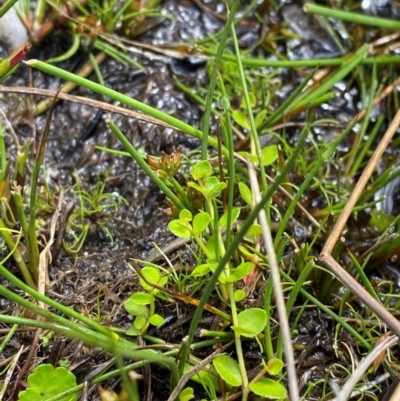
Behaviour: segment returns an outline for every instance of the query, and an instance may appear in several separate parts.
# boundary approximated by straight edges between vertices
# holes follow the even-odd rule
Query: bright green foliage
[[[6,76],[9,71],[10,67],[10,60],[8,59],[0,59],[0,80],[5,76]]]
[[[244,336],[252,338],[255,337],[262,332],[267,322],[267,314],[264,309],[256,308],[252,308],[243,311],[238,314],[238,326],[232,326],[232,329],[237,333],[239,333]]]
[[[35,368],[33,372],[29,375],[27,379],[29,386],[26,390],[21,392],[18,399],[20,401],[44,401],[77,386],[76,379],[73,373],[62,367],[54,368],[54,366],[49,364],[43,364]],[[73,394],[59,399],[61,401],[74,401],[78,398],[76,394]]]
[[[270,399],[282,399],[287,396],[287,392],[284,386],[280,383],[271,379],[267,378],[261,378],[259,381],[248,384],[251,391],[260,396]]]
[[[254,108],[257,104],[257,99],[255,95],[251,92],[249,92],[248,95],[250,102],[250,107]],[[245,97],[242,97],[241,103],[240,107],[244,109],[248,106],[247,105]]]
[[[276,375],[280,373],[281,372],[284,365],[283,361],[280,359],[275,358],[270,360],[269,360],[267,365],[266,368],[269,374],[272,375]]]
[[[237,207],[233,207],[231,211],[231,224],[232,224],[237,221],[238,218],[240,214],[241,208]],[[227,222],[228,212],[225,212],[220,219],[220,226],[223,228],[227,228]]]
[[[221,355],[214,358],[213,364],[215,368],[223,380],[227,383],[232,386],[240,386],[242,383],[242,378],[241,376],[238,362],[226,355]]]
[[[173,221],[169,222],[168,226],[171,232],[178,237],[183,238],[189,238],[191,234],[191,230],[187,227],[185,223],[179,220],[171,220]]]
[[[218,178],[214,176],[212,176],[204,180],[204,182],[202,186],[197,184],[193,182],[189,182],[188,185],[194,188],[198,191],[203,194],[205,198],[210,199],[218,197],[220,195],[221,191],[227,187],[227,184],[223,182],[220,182]]]
[[[266,166],[270,165],[276,161],[278,157],[278,149],[277,145],[272,145],[264,147],[261,151],[261,160],[263,165]],[[259,164],[259,160],[257,156],[257,155],[251,153],[246,151],[240,151],[239,154],[249,160],[255,165],[258,166]],[[249,204],[248,200],[249,196],[247,194],[246,199],[243,195],[241,191],[241,194],[245,201]],[[240,186],[240,184],[244,185],[246,184],[239,183]]]
[[[192,215],[190,211],[183,209],[179,214],[179,219],[173,220],[168,225],[171,232],[175,235],[181,238],[188,238],[192,235],[195,236],[200,234],[205,231],[208,226],[210,222],[211,218],[209,214],[205,212],[201,212],[195,215],[192,221]],[[193,224],[190,224],[191,220]]]
[[[250,125],[248,121],[248,119],[245,113],[240,110],[235,110],[232,112],[232,116],[236,123],[247,130],[250,130]]]
[[[235,290],[234,294],[234,298],[235,302],[240,302],[244,300],[246,296],[246,294],[244,290],[240,289],[236,290]]]
[[[278,149],[277,145],[271,145],[264,147],[261,151],[261,156],[263,165],[266,166],[271,165],[278,157]]]
[[[153,302],[154,302],[155,299],[153,295],[148,293],[139,292],[134,294],[128,299],[130,300],[136,304],[147,305]]]
[[[393,223],[394,219],[394,217],[381,211],[373,210],[371,213],[371,218],[368,224],[374,227],[381,233],[382,233]]]
[[[211,218],[209,214],[205,212],[201,212],[196,215],[195,216],[193,220],[193,234],[197,235],[198,234],[202,233],[208,226],[210,222]]]
[[[192,171],[192,176],[195,181],[197,181],[208,178],[210,177],[212,173],[212,169],[211,164],[207,161],[204,160],[199,162],[195,165],[193,166]]]
[[[188,401],[194,398],[194,393],[193,388],[189,387],[182,390],[182,391],[179,395],[179,401]]]
[[[244,201],[250,206],[252,205],[253,200],[250,188],[244,183],[240,181],[238,185],[240,194]]]
[[[132,327],[127,332],[128,335],[140,335],[145,333],[149,325],[158,326],[164,323],[164,318],[158,314],[154,313],[155,309],[155,294],[160,291],[152,287],[140,276],[140,282],[143,288],[146,292],[138,292],[133,294],[124,302],[124,306],[127,312],[135,317]],[[167,278],[162,277],[158,269],[152,266],[145,266],[141,271],[141,273],[148,282],[163,286],[166,284]]]
[[[242,262],[237,268],[231,269],[230,274],[228,277],[220,276],[220,281],[223,283],[231,283],[236,282],[244,278],[250,274],[254,267],[254,264],[250,262]]]

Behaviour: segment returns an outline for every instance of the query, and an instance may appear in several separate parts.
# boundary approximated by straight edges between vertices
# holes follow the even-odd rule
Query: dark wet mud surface
[[[93,221],[81,251],[74,255],[62,250],[57,260],[49,269],[50,286],[48,295],[83,313],[93,313],[101,301],[101,314],[109,324],[127,329],[132,322],[123,309],[123,300],[138,288],[137,280],[127,263],[134,259],[146,259],[154,248],[154,243],[162,248],[176,238],[167,229],[168,219],[162,209],[166,208],[163,195],[130,158],[106,153],[95,149],[95,145],[122,150],[121,146],[105,124],[103,115],[90,107],[63,101],[56,106],[51,125],[50,137],[46,148],[45,171],[41,184],[45,183],[60,195],[59,188],[70,188],[78,182],[81,188],[91,192],[99,180],[105,181],[105,191],[123,199],[116,210]],[[200,127],[203,110],[175,85],[175,77],[190,87],[208,86],[205,60],[194,57],[171,57],[154,52],[150,57],[137,54],[134,58],[146,69],[145,73],[134,66],[124,66],[108,58],[100,67],[106,86],[154,107],[194,126]],[[257,20],[253,14],[248,15],[238,27],[239,44],[244,48],[254,47],[254,55],[271,58],[271,44],[266,37],[258,44],[262,33],[281,24],[288,24],[297,35],[295,39],[281,39],[276,44],[279,51],[290,59],[337,57],[343,54],[316,18],[305,16],[298,2],[281,2],[265,12],[263,21]],[[173,15],[138,36],[134,40],[160,47],[199,40],[220,30],[224,24],[225,6],[220,2],[164,1],[161,6],[163,13]],[[301,322],[298,336],[294,339],[301,388],[305,389],[309,381],[324,380],[331,365],[338,361],[334,346],[338,340],[334,336],[335,324],[325,315],[310,310]],[[160,155],[162,151],[170,153],[182,147],[184,155],[199,148],[199,141],[181,132],[120,115],[109,115],[134,146],[145,154]],[[34,118],[28,96],[10,94],[0,96],[0,106],[21,142],[34,136],[36,146],[46,124],[47,113]],[[41,355],[54,364],[64,358],[70,359],[75,374],[81,380],[98,365],[108,360],[108,356],[71,341],[56,337],[48,350],[43,350]],[[354,84],[343,81],[336,88],[338,96],[315,111],[318,118],[334,118],[345,126],[361,108],[360,95]],[[171,319],[156,335],[173,343],[179,343],[186,333],[194,309],[183,305],[178,310],[159,304],[160,314]],[[63,83],[59,80],[24,66],[3,84],[10,86],[31,86],[55,90]],[[28,57],[45,60],[67,50],[70,44],[65,32],[57,29],[51,37],[32,50]],[[274,106],[284,100],[304,77],[296,71],[283,69],[274,77],[279,86]],[[152,395],[152,400],[165,400],[169,396],[165,380],[166,372],[156,366],[152,372],[154,386],[161,391]],[[372,5],[364,11],[375,15],[399,15],[399,7],[389,2],[382,6]],[[328,141],[339,133],[342,129],[322,126],[314,128],[313,134],[316,141]],[[87,52],[82,50],[71,59],[61,64],[63,68],[73,71],[87,61]],[[296,122],[300,125],[287,128],[285,132],[289,141],[295,142],[300,133],[304,115],[300,114]],[[260,363],[261,356],[253,352],[254,344],[248,342],[246,351],[249,370]],[[300,244],[307,241],[307,231],[301,221],[294,223],[293,234]],[[324,208],[324,197],[309,190],[309,208]],[[78,87],[72,94],[103,100],[100,96]],[[1,313],[14,313],[12,304],[0,298]],[[72,200],[78,206],[78,199],[69,189],[63,196],[65,206]],[[9,155],[15,155],[16,147],[12,135],[7,135]],[[30,344],[32,334],[21,333],[16,338],[22,343]],[[344,153],[350,149],[350,139],[342,143],[338,151]],[[206,316],[202,324],[211,329],[216,323]],[[187,265],[194,262],[187,251],[182,258]],[[19,344],[6,350],[4,357],[12,355]],[[350,46],[343,35],[342,45],[347,52]],[[351,344],[352,340],[341,334],[339,340]],[[89,399],[97,399],[96,390],[88,392]],[[300,183],[303,177],[292,177],[295,183]],[[400,286],[400,280],[391,275],[393,282]],[[99,222],[106,222],[110,235]],[[52,213],[43,213],[43,218],[50,219]],[[119,387],[117,381],[110,381],[109,385]],[[198,387],[198,400],[204,395]],[[332,370],[339,377],[343,372]],[[348,362],[344,356],[339,362]]]

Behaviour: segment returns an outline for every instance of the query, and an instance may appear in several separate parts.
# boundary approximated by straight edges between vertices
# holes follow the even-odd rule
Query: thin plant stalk
[[[264,58],[244,58],[241,59],[244,66],[255,67],[287,68],[310,67],[318,67],[339,66],[346,62],[348,57],[333,58],[327,59],[319,59],[287,60],[268,60]],[[376,57],[367,57],[361,60],[360,63],[369,65],[374,63],[381,64],[396,64],[400,63],[400,56],[378,56]],[[224,61],[236,62],[236,56],[225,54],[222,57]],[[216,52],[212,49],[202,48],[203,52],[208,55],[215,56]]]
[[[0,219],[0,233],[3,237],[11,254],[13,255],[14,259],[18,266],[25,280],[29,287],[36,288],[37,275],[35,279],[33,276],[33,272],[30,272],[21,254],[18,249],[18,243],[19,239],[15,242],[12,237],[10,233],[10,229],[4,224],[3,220]]]
[[[6,0],[6,1],[0,8],[0,18],[4,16],[18,1],[19,0]]]
[[[216,84],[217,78],[217,71],[219,70],[222,60],[222,54],[226,47],[226,43],[231,29],[238,5],[240,4],[240,0],[235,0],[229,12],[228,18],[225,26],[222,32],[219,45],[217,51],[213,65],[213,69],[210,75],[210,82],[209,82],[205,108],[202,127],[203,135],[202,141],[201,156],[202,160],[206,160],[207,158],[208,138],[210,123],[212,104],[214,97],[214,92]]]
[[[286,366],[287,371],[290,397],[291,401],[299,401],[299,392],[293,348],[291,338],[289,323],[284,298],[280,276],[278,263],[275,251],[270,228],[268,224],[265,208],[260,209],[258,216],[262,230],[262,234],[268,257],[270,269],[274,287],[275,297],[282,336],[284,341],[284,346]],[[249,164],[249,175],[252,192],[254,198],[257,203],[261,203],[261,196],[256,174],[254,168]]]
[[[60,87],[55,96],[52,102],[44,131],[40,141],[38,151],[32,173],[31,180],[31,188],[29,208],[29,214],[28,233],[26,244],[29,257],[28,257],[30,269],[34,274],[36,283],[38,278],[37,272],[39,264],[39,247],[36,230],[36,218],[37,188],[40,171],[43,163],[45,149],[50,131],[50,127],[57,96],[62,87]]]
[[[277,232],[275,242],[275,246],[281,237],[290,219],[293,215],[296,205],[300,200],[301,197],[322,166],[332,155],[337,149],[337,147],[342,141],[349,133],[353,127],[355,123],[354,119],[337,139],[332,142],[318,160],[314,167],[306,176],[304,181],[299,189],[288,207]],[[308,128],[304,131],[308,132]]]
[[[304,95],[300,96],[300,99],[295,103],[294,107],[300,107],[305,105],[311,102],[332,88],[335,84],[341,80],[347,75],[352,72],[355,68],[360,62],[367,54],[369,49],[367,44],[365,44],[358,49],[352,56],[346,59],[346,60],[338,71],[337,71],[328,79],[324,82],[319,84],[317,88],[310,89],[311,93],[304,92]]]
[[[336,9],[316,5],[308,3],[306,3],[303,8],[306,13],[311,13],[330,18],[338,19],[344,21],[383,28],[386,29],[400,30],[400,22],[395,19],[390,19],[382,18],[374,16],[368,16],[364,14],[356,13],[347,11],[343,11]]]

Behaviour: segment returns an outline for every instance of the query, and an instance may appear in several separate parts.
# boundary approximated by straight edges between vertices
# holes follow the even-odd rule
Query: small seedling
[[[33,372],[29,375],[27,380],[29,387],[19,394],[18,401],[45,401],[77,386],[75,374],[62,367],[54,368],[54,366],[49,364],[44,364],[36,367]],[[73,394],[59,399],[59,401],[77,401],[77,394]]]
[[[145,334],[149,325],[158,326],[164,323],[164,318],[155,312],[155,296],[159,290],[156,289],[150,286],[140,277],[140,282],[143,288],[146,292],[138,292],[133,294],[124,302],[124,306],[127,312],[135,317],[132,327],[128,330],[126,334],[135,336]],[[169,278],[163,277],[157,268],[153,266],[145,266],[141,271],[141,273],[145,279],[160,286],[164,286]]]

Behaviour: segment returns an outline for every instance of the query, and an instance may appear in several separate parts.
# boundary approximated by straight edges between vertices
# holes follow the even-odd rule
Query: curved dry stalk
[[[288,382],[290,397],[291,401],[299,401],[299,391],[293,350],[289,324],[281,283],[279,270],[272,238],[271,231],[268,225],[265,209],[262,208],[258,216],[260,224],[262,228],[262,234],[267,252],[274,289],[278,315],[283,337],[285,359],[288,376]],[[256,173],[251,163],[248,163],[249,177],[253,196],[256,204],[258,204],[261,200],[261,196]]]
[[[350,377],[345,384],[340,392],[337,394],[336,401],[347,401],[356,385],[359,383],[365,373],[374,362],[377,357],[382,353],[395,344],[399,341],[399,337],[393,335],[386,339],[380,343],[364,358]],[[356,389],[354,393],[357,393]]]
[[[389,326],[394,333],[400,336],[400,322],[382,305],[376,300],[333,258],[331,254],[344,228],[351,213],[375,168],[400,124],[400,110],[399,110],[387,130],[364,170],[355,187],[347,203],[341,213],[319,256],[322,263],[329,268],[336,278],[338,279],[365,303],[378,316]]]
[[[97,100],[79,96],[71,95],[61,92],[60,92],[57,98],[72,102],[86,105],[100,109],[109,112],[135,118],[139,120],[172,129],[177,129],[172,126],[162,121],[150,116],[148,116],[138,112]],[[31,87],[14,87],[0,86],[0,93],[16,93],[29,94],[48,97],[54,97],[56,92],[56,91]]]

